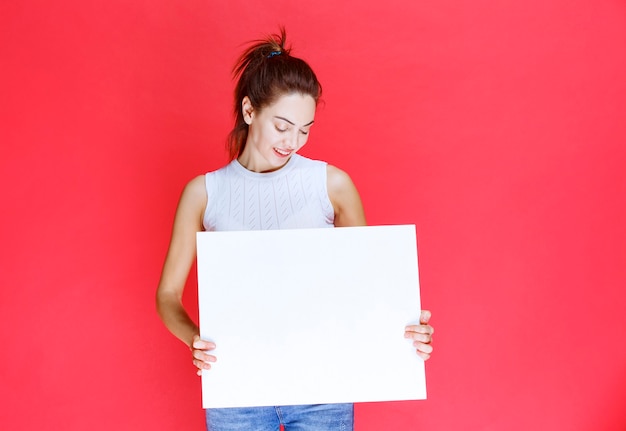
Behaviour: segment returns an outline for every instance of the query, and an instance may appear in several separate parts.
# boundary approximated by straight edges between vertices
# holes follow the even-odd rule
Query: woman
[[[188,183],[183,192],[177,210],[170,244],[157,293],[157,309],[167,328],[191,349],[193,361],[199,375],[210,368],[216,358],[211,353],[216,344],[200,340],[198,327],[183,308],[181,300],[186,280],[196,253],[195,237],[197,231],[312,228],[366,225],[365,217],[358,191],[346,173],[323,162],[308,159],[296,154],[307,142],[322,88],[308,63],[291,55],[285,44],[286,36],[283,29],[279,34],[253,44],[241,56],[234,69],[234,75],[238,80],[235,91],[235,125],[229,137],[231,162],[219,170],[197,177]],[[207,427],[210,431],[259,430],[276,431],[282,423],[287,431],[353,430],[353,404],[311,405],[220,409],[206,409]],[[407,326],[404,336],[413,340],[417,355],[427,360],[433,350],[430,344],[433,328],[427,324],[431,313],[423,310],[420,325]]]

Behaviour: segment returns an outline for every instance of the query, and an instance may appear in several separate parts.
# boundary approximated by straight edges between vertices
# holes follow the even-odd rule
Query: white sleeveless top
[[[260,230],[333,227],[334,217],[334,210],[329,198],[327,188],[327,164],[321,161],[313,160],[294,154],[282,168],[268,173],[258,173],[247,170],[236,159],[224,167],[205,175],[205,180],[208,200],[203,219],[203,224],[206,231]]]

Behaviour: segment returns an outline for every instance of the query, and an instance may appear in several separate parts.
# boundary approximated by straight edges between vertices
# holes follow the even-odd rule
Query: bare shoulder
[[[177,214],[177,219],[179,218],[186,223],[191,222],[195,225],[201,222],[201,217],[207,205],[207,196],[204,175],[199,175],[188,182],[183,191],[178,205]]]
[[[335,215],[335,226],[361,226],[366,224],[364,213],[359,193],[350,176],[344,171],[332,165],[327,165],[327,184],[328,194],[334,209]]]
[[[183,195],[190,195],[197,199],[204,199],[206,204],[206,197],[205,175],[199,175],[188,182],[183,191]]]
[[[340,192],[345,189],[353,185],[352,181],[348,174],[344,171],[340,169],[335,166],[328,164],[327,167],[327,179],[329,192]]]

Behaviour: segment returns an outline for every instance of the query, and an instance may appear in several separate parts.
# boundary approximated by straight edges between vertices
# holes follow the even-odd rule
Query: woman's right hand
[[[215,343],[207,341],[202,340],[199,335],[194,335],[193,340],[191,348],[193,360],[193,364],[197,367],[197,374],[200,376],[203,370],[209,370],[212,362],[216,362],[217,358],[215,356],[208,354],[208,352],[215,349],[216,347]]]

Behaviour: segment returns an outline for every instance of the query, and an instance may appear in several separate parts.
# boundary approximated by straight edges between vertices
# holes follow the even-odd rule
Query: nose
[[[296,129],[295,133],[289,134],[289,136],[285,138],[285,143],[288,148],[288,149],[293,150],[297,148],[300,135],[298,131]]]

